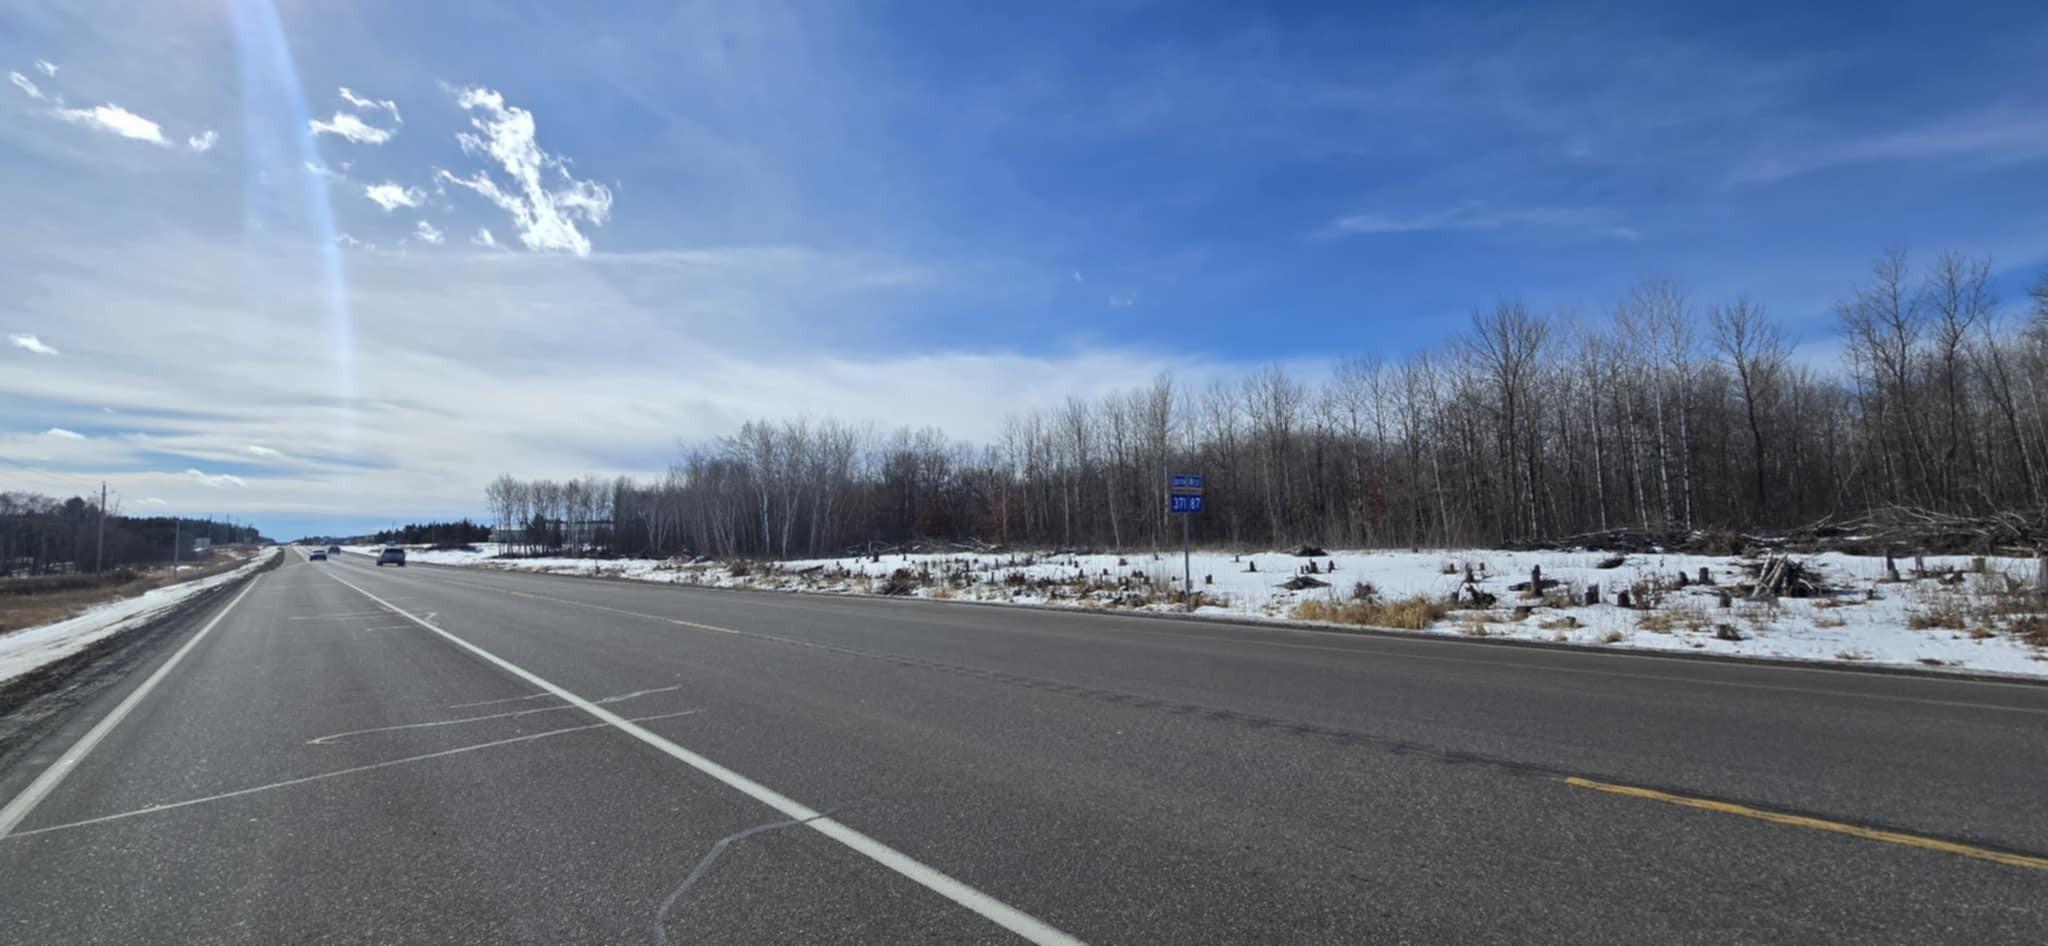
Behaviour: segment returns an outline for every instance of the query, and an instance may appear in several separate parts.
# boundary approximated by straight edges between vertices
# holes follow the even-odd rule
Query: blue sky
[[[35,340],[0,351],[0,487],[54,491],[107,476],[131,510],[233,511],[284,534],[475,511],[489,475],[655,472],[683,441],[715,436],[748,417],[807,412],[987,436],[1014,410],[1144,381],[1163,369],[1194,385],[1279,361],[1311,374],[1339,356],[1429,348],[1498,297],[1593,321],[1644,275],[1675,277],[1701,306],[1749,293],[1817,351],[1829,348],[1829,309],[1888,247],[1991,255],[2006,299],[2048,262],[2048,13],[2037,4],[1605,4],[1379,8],[1356,4],[711,4],[186,3],[74,3],[0,11],[0,202],[12,218],[0,236],[0,334]]]

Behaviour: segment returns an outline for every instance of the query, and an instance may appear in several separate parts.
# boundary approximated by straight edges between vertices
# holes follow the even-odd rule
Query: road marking
[[[1777,824],[1827,831],[1875,841],[1902,845],[2037,870],[2048,870],[2048,858],[1995,850],[1954,842],[1811,817],[1761,809],[1734,803],[1671,793],[1642,787],[1596,781],[1575,776],[1564,779],[1565,783],[1575,787],[1756,819]]]
[[[445,708],[456,709],[496,704],[510,702],[517,702],[552,697],[551,693],[539,692],[522,696],[511,697],[454,704],[450,704]]]
[[[335,580],[533,686],[553,694],[577,708],[710,777],[766,805],[920,885],[1039,946],[1081,946],[1082,941],[893,848],[618,715],[460,637],[417,618],[354,583],[329,572]]]
[[[56,788],[63,780],[185,657],[198,644],[252,591],[262,576],[258,574],[218,613],[111,711],[4,807],[0,807],[0,839],[8,836],[44,797]]]
[[[162,804],[61,824],[47,826],[2,837],[0,842],[116,821],[250,795],[353,774],[579,732],[605,728],[603,722],[545,731],[364,765],[308,776],[299,777],[197,798]],[[702,710],[690,710],[635,718],[640,722],[659,720],[692,715]]]
[[[567,705],[552,706],[443,720],[394,725],[328,734],[307,741],[307,745],[327,745],[348,737],[377,733],[449,726],[489,720],[520,717],[542,713],[573,709]],[[622,702],[651,694],[679,690],[681,685],[639,691],[598,699],[593,702],[601,705]]]

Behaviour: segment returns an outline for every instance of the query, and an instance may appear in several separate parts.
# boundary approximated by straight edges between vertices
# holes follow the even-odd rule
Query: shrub
[[[1338,601],[1316,598],[1306,599],[1295,606],[1292,617],[1302,620],[1415,630],[1426,629],[1451,612],[1449,602],[1419,595],[1407,598],[1389,601],[1369,600]]]
[[[1962,630],[1967,624],[1965,612],[1953,596],[1943,595],[1928,607],[1909,610],[1907,614],[1907,626],[1912,629],[1931,629],[1936,628]]]

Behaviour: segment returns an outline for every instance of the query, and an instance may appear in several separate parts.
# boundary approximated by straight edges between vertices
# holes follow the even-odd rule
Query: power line
[[[6,457],[0,457],[0,461],[19,468],[28,472],[40,475],[51,480],[81,484],[85,487],[88,493],[97,488],[97,482],[86,478],[52,471],[34,466]]]

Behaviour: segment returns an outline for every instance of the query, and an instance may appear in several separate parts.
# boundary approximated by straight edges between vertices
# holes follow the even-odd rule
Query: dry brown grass
[[[1504,620],[1502,616],[1493,612],[1468,612],[1461,615],[1459,621],[1459,631],[1466,636],[1485,637],[1489,634],[1488,626],[1489,622],[1500,622]]]
[[[1544,630],[1561,631],[1579,628],[1583,625],[1574,617],[1570,615],[1565,615],[1557,618],[1539,623],[1539,628]]]
[[[175,576],[167,567],[134,572],[132,580],[97,587],[71,588],[46,592],[0,596],[0,633],[66,620],[95,605],[138,595],[152,589],[215,575],[239,566],[247,560],[221,555],[204,566],[179,572]]]
[[[1707,630],[1713,623],[1705,612],[1695,607],[1679,605],[1643,612],[1635,621],[1638,628],[1656,633],[1669,634],[1681,629],[1696,632]]]
[[[1386,601],[1367,600],[1337,601],[1320,598],[1311,598],[1296,605],[1292,613],[1294,619],[1412,630],[1424,630],[1451,612],[1451,605],[1443,600],[1418,595],[1406,598]]]
[[[1908,610],[1907,625],[1912,629],[1945,629],[1960,630],[1968,626],[1967,615],[1959,600],[1953,595],[1942,595],[1927,607]]]

